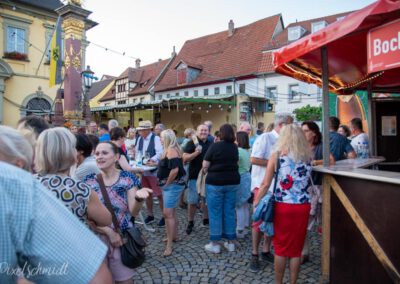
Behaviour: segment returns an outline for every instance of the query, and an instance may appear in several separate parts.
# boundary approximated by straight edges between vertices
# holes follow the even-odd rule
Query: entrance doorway
[[[379,165],[379,169],[384,170],[400,172],[400,100],[394,100],[380,101],[375,101],[376,119],[377,155],[385,157],[386,161]]]

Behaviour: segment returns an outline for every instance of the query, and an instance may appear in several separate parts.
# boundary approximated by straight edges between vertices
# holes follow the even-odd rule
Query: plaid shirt
[[[17,274],[15,269],[19,264],[27,279],[39,283],[87,283],[92,279],[102,262],[107,252],[107,247],[89,230],[58,200],[46,189],[42,186],[38,180],[29,173],[8,164],[0,162],[0,283],[15,283]]]

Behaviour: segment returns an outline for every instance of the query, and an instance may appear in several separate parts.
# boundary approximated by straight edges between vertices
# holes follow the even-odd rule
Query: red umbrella
[[[380,0],[362,9],[350,14],[343,19],[336,22],[323,29],[309,35],[280,49],[273,53],[275,70],[279,73],[293,77],[304,82],[321,85],[322,67],[321,47],[326,47],[328,54],[329,86],[330,91],[341,94],[351,93],[360,89],[367,89],[368,82],[372,81],[372,87],[374,91],[388,92],[400,89],[400,67],[384,71],[368,74],[367,59],[367,38],[369,30],[400,18],[400,0]]]

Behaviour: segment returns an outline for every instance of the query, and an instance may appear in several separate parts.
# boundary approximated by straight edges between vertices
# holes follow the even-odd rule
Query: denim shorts
[[[199,195],[197,190],[197,186],[196,184],[197,180],[195,179],[189,179],[188,183],[187,198],[187,203],[191,205],[195,205],[198,204],[199,199]]]
[[[184,185],[179,185],[175,183],[171,184],[162,188],[163,194],[163,202],[164,208],[176,208],[178,204],[180,197],[181,194],[184,188]]]

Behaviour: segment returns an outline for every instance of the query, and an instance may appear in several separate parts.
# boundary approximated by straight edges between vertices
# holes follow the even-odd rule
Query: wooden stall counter
[[[329,167],[318,166],[313,169],[324,174],[323,189],[323,219],[322,242],[322,283],[400,283],[400,173],[355,168],[348,164]],[[349,162],[360,163],[356,160]]]

